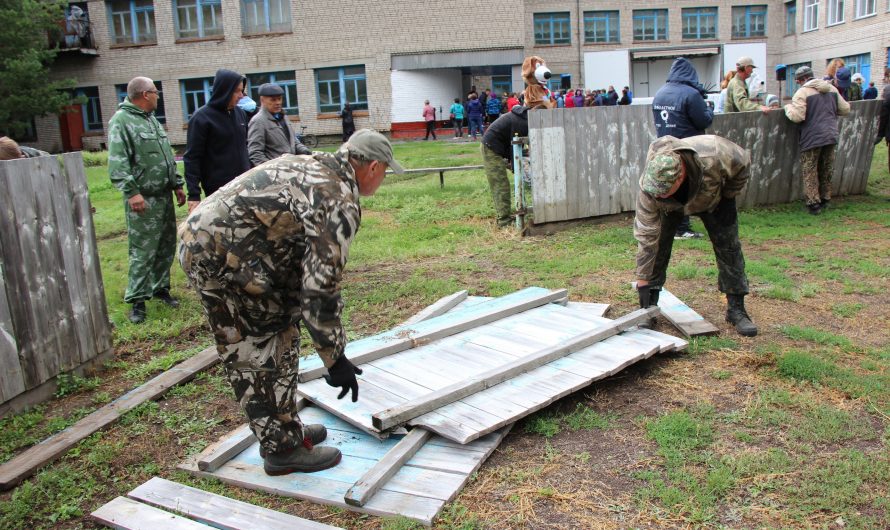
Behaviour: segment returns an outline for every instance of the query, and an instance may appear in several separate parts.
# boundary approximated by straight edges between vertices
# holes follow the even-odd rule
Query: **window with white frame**
[[[845,19],[845,0],[828,0],[827,7],[828,12],[827,17],[827,25],[833,25],[843,23]]]
[[[876,0],[856,0],[856,18],[859,18],[876,14]]]
[[[157,40],[154,17],[154,9],[153,0],[113,0],[106,2],[109,24],[109,28],[113,44],[155,44]]]
[[[281,33],[291,31],[291,3],[287,0],[241,0],[242,14],[242,30],[244,34]]]
[[[174,21],[176,28],[176,38],[181,39],[211,37],[223,34],[222,4],[221,0],[174,0],[173,4],[174,14]]]
[[[804,8],[804,26],[803,30],[806,31],[814,30],[818,28],[818,16],[819,0],[804,0],[805,3]]]
[[[163,96],[163,92],[162,83],[159,81],[155,81],[154,83],[158,93],[157,107],[154,112],[155,117],[159,123],[164,124],[166,123],[165,110],[165,106]],[[127,95],[127,84],[117,84],[115,86],[117,93],[118,102],[123,102]]]
[[[260,103],[259,88],[262,84],[269,83],[273,83],[278,85],[284,90],[284,94],[282,103],[284,111],[288,115],[298,115],[299,111],[296,80],[294,71],[286,72],[256,73],[247,75],[247,94],[258,103]]]

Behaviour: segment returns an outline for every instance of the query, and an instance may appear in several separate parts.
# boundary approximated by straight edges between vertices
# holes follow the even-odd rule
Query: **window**
[[[180,81],[184,115],[187,122],[195,112],[209,101],[212,91],[213,78],[204,78],[188,79]]]
[[[243,32],[245,34],[255,34],[285,32],[291,31],[290,1],[286,0],[241,0]]]
[[[796,18],[797,14],[796,9],[796,1],[794,1],[785,3],[786,26],[785,31],[785,35],[791,35],[796,33]]]
[[[98,87],[81,87],[74,90],[74,96],[86,99],[81,105],[81,109],[85,131],[90,132],[103,131],[103,124],[99,96]]]
[[[795,75],[794,75],[798,68],[805,66],[812,67],[811,62],[806,62],[802,63],[792,64],[787,65],[787,71],[786,80],[787,78],[786,93],[787,98],[793,97],[794,93],[802,86],[794,80]]]
[[[158,91],[158,106],[154,113],[157,120],[162,124],[166,124],[165,109],[163,94],[162,83],[156,80],[154,83]],[[116,88],[118,102],[122,102],[127,96],[127,84],[119,84],[115,86]]]
[[[558,75],[554,74],[548,81],[547,85],[550,90],[556,92],[554,91],[566,90],[571,87],[571,74],[562,74]]]
[[[657,10],[637,10],[633,11],[633,40],[640,41],[668,40],[668,32],[667,9],[659,9]]]
[[[827,26],[843,23],[845,18],[844,11],[845,4],[844,0],[828,0],[827,5]]]
[[[343,104],[348,101],[353,110],[368,110],[368,104],[365,69],[364,65],[337,68],[321,69],[316,70],[316,79],[318,95],[319,113],[330,113],[339,112]]]
[[[295,79],[295,72],[280,72],[249,74],[247,76],[247,94],[259,104],[260,100],[259,92],[259,88],[262,84],[269,83],[274,83],[280,85],[284,91],[283,102],[283,108],[287,115],[299,115],[299,111],[296,80]]]
[[[615,43],[620,42],[619,29],[619,11],[588,11],[584,13],[584,38],[586,43]]]
[[[682,38],[687,40],[708,39],[716,39],[717,35],[717,7],[705,7],[703,8],[686,8],[682,9],[682,27],[683,31]]]
[[[818,14],[819,0],[804,0],[805,4],[804,19],[804,31],[808,31],[818,29]]]
[[[222,11],[221,0],[174,0],[173,4],[174,10],[174,20],[176,28],[176,38],[181,39],[210,37],[223,34]]]
[[[492,86],[492,90],[499,98],[503,97],[503,93],[512,93],[512,80],[511,76],[492,76],[491,80]]]
[[[766,25],[767,5],[757,5],[755,6],[737,6],[732,8],[732,38],[739,38],[762,37],[766,37]]]
[[[871,54],[869,53],[864,54],[842,57],[845,63],[845,66],[849,69],[851,74],[859,73],[863,76],[866,87],[871,77]]]
[[[560,13],[538,13],[534,14],[534,33],[536,45],[546,45],[571,44],[571,31],[570,14],[567,12]]]
[[[867,16],[874,15],[876,12],[876,0],[856,0],[856,18],[866,17]]]
[[[154,8],[152,0],[113,0],[106,3],[107,7],[112,44],[153,44],[157,42],[154,18]]]

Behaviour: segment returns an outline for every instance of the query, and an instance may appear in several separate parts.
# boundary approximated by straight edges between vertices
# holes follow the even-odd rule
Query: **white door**
[[[649,61],[635,61],[632,65],[633,92],[634,98],[644,98],[653,96],[655,94],[650,94],[649,79]]]

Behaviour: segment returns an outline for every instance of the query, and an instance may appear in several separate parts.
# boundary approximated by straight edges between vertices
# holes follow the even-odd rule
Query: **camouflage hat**
[[[671,188],[679,177],[682,171],[680,156],[675,153],[663,153],[654,156],[648,163],[640,183],[641,189],[651,195],[658,196],[666,194]]]
[[[400,164],[394,159],[392,147],[388,139],[383,135],[378,132],[368,129],[361,129],[353,134],[346,143],[350,152],[359,155],[368,160],[373,160],[386,163],[395,173],[401,174],[404,170]]]

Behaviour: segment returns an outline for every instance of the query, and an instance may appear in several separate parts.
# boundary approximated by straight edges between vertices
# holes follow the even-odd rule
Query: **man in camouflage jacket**
[[[736,74],[727,86],[727,93],[724,103],[724,113],[741,112],[757,110],[761,110],[765,113],[769,112],[770,108],[766,106],[760,105],[750,100],[749,90],[747,85],[746,80],[752,76],[755,66],[752,58],[748,57],[741,57],[737,62],[737,67]]]
[[[685,215],[698,215],[703,222],[713,246],[717,262],[719,290],[727,295],[728,307],[726,318],[742,336],[754,336],[758,331],[744,308],[744,296],[749,292],[744,260],[738,233],[736,198],[747,183],[749,177],[750,155],[746,150],[726,139],[712,135],[701,135],[683,139],[667,136],[659,138],[650,146],[637,200],[634,234],[639,244],[636,260],[636,272],[639,301],[642,308],[657,304],[660,290],[664,284],[676,227]]]
[[[198,293],[215,336],[217,348],[233,389],[262,448],[265,472],[272,475],[316,471],[337,465],[341,453],[334,447],[315,446],[326,438],[326,429],[320,425],[302,425],[295,406],[301,320],[329,372],[328,384],[342,388],[339,399],[351,390],[353,402],[359,397],[356,375],[362,373],[344,355],[346,340],[340,317],[343,306],[339,289],[349,248],[361,221],[359,195],[372,195],[381,184],[387,166],[400,173],[402,168],[394,161],[389,141],[376,131],[359,130],[335,154],[285,155],[260,165],[233,180],[200,203],[183,223],[179,261]]]
[[[173,153],[165,132],[153,114],[158,104],[158,91],[150,78],[136,77],[127,86],[127,96],[109,123],[109,155],[108,168],[111,181],[124,195],[129,249],[129,275],[124,300],[133,306],[129,319],[136,324],[144,321],[146,314],[145,301],[153,297],[173,307],[178,307],[178,301],[170,295],[170,269],[176,249],[176,235],[175,216],[171,192],[175,193],[179,207],[185,203],[182,177],[177,174]]]

